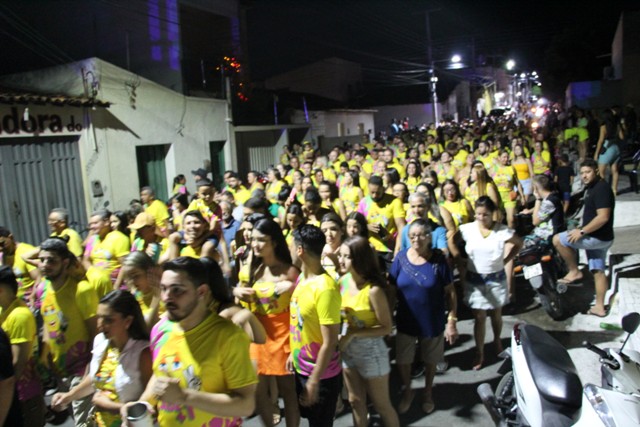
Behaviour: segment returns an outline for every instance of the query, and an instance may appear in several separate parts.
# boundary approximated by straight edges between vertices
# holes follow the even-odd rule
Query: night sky
[[[568,81],[602,78],[602,68],[608,64],[611,43],[621,11],[625,8],[638,8],[638,2],[616,0],[604,2],[564,1],[537,1],[518,2],[502,0],[490,1],[397,1],[365,0],[322,1],[256,0],[248,3],[247,20],[251,74],[253,79],[263,79],[278,73],[328,57],[335,56],[362,64],[368,94],[390,92],[407,95],[409,101],[426,95],[425,72],[427,61],[426,10],[430,10],[433,58],[442,61],[440,69],[454,52],[460,54],[468,64],[475,55],[475,64],[502,66],[512,57],[520,70],[529,71],[537,70],[548,83],[548,92],[562,92]],[[441,70],[449,80],[449,86],[460,80],[454,73]],[[571,62],[571,67],[562,62]]]

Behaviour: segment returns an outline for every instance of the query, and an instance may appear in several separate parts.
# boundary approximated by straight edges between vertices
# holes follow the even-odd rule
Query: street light
[[[464,66],[461,61],[462,61],[462,57],[458,54],[454,54],[450,59],[440,60],[431,60],[430,66],[428,70],[430,78],[429,80],[432,97],[432,108],[434,119],[434,123],[438,123],[438,117],[437,108],[438,99],[436,90],[438,78],[435,74],[435,63],[449,62],[449,66],[445,68],[453,69],[457,69],[465,67]]]
[[[509,59],[506,64],[506,69],[510,71],[514,69],[516,65],[515,61],[513,59]]]

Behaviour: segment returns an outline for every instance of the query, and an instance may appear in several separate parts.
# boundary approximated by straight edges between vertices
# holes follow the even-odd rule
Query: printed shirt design
[[[320,325],[340,324],[340,309],[341,299],[338,287],[334,280],[327,273],[308,279],[301,278],[291,298],[290,309],[290,342],[294,367],[297,372],[309,377],[313,371],[323,340]],[[339,354],[337,347],[321,379],[331,378],[341,373]]]

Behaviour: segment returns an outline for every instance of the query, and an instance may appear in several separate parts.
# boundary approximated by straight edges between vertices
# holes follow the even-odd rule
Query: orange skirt
[[[257,359],[258,375],[272,375],[279,376],[292,374],[286,368],[286,362],[290,353],[289,333],[290,317],[289,311],[284,313],[267,315],[256,315],[264,327],[267,335],[266,342],[260,345],[252,343],[250,351],[252,359]]]

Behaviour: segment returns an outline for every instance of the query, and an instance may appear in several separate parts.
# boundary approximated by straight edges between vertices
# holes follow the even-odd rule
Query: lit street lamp
[[[514,69],[516,65],[515,61],[513,59],[509,59],[506,64],[506,69],[510,71]]]

